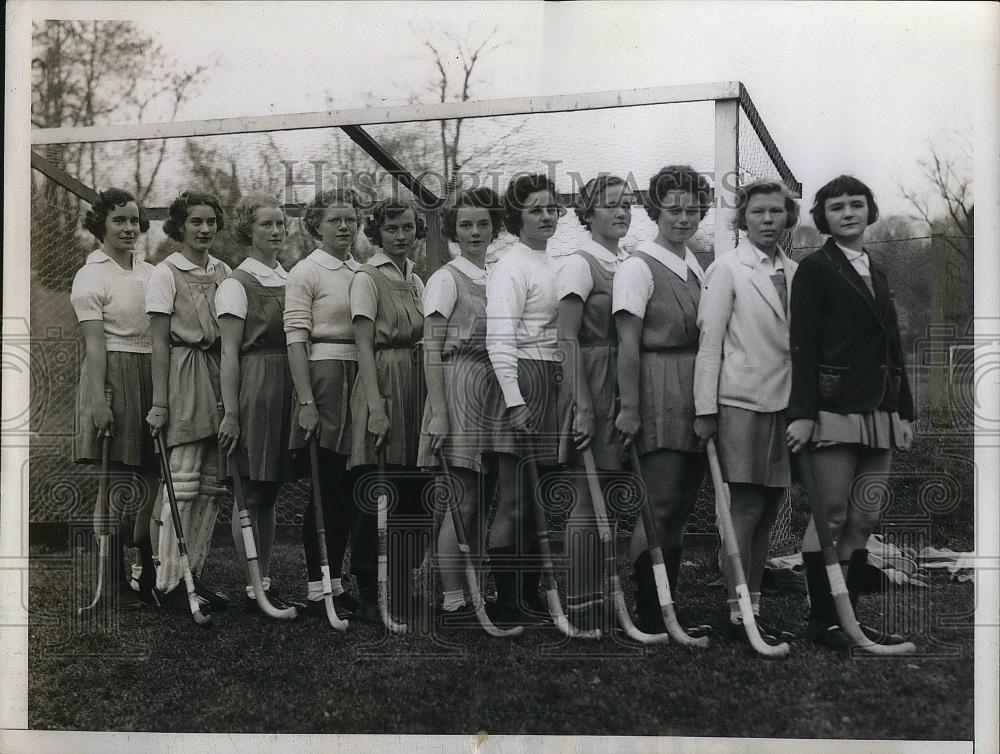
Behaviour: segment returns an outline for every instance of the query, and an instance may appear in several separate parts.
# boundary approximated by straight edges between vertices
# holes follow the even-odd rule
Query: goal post
[[[414,256],[425,279],[450,253],[435,209],[453,190],[479,181],[503,193],[511,176],[526,173],[549,173],[563,202],[571,204],[585,181],[601,173],[619,174],[642,196],[656,170],[668,164],[687,164],[706,175],[714,189],[714,201],[691,245],[704,266],[735,246],[739,235],[730,225],[736,188],[758,178],[780,179],[798,196],[802,188],[776,146],[743,83],[728,82],[466,102],[418,104],[193,121],[32,129],[31,234],[32,334],[62,333],[71,339],[80,337],[68,301],[70,281],[95,243],[79,224],[96,191],[114,185],[137,193],[150,216],[151,228],[140,240],[139,251],[155,263],[173,249],[162,228],[169,202],[184,188],[198,188],[216,193],[228,211],[246,191],[262,190],[277,196],[289,214],[289,239],[280,259],[287,268],[316,246],[301,221],[302,209],[318,189],[348,184],[369,201],[394,193],[418,202],[428,219],[429,235]],[[31,463],[33,484],[55,483],[61,466],[70,464],[74,396],[79,360],[69,359],[44,386],[45,417],[37,422],[38,441],[52,446],[45,463]],[[573,252],[588,235],[570,210],[549,245],[554,256]],[[635,207],[625,249],[655,237],[656,226],[641,206]],[[244,253],[227,227],[212,253],[237,264]],[[688,528],[706,534],[714,531],[714,512],[702,502]],[[496,256],[516,240],[504,231],[490,249]],[[359,232],[358,256],[371,254],[371,246]],[[302,506],[296,502],[278,513],[285,522]],[[32,517],[49,515],[32,501]],[[288,488],[293,498],[307,493]]]

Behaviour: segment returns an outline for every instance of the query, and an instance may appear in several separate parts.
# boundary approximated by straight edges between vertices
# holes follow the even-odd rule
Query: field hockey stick
[[[479,586],[478,576],[474,567],[463,521],[458,504],[449,494],[447,498],[455,532],[458,548],[463,557],[465,575],[468,589],[471,596],[476,616],[481,626],[489,635],[500,638],[507,638],[521,635],[524,631],[523,626],[515,626],[509,629],[501,629],[494,624],[488,616]],[[441,463],[443,475],[446,479],[450,479],[450,471],[443,450],[436,451]]]
[[[401,634],[407,633],[409,629],[407,624],[397,622],[392,618],[389,608],[388,542],[388,495],[384,492],[385,478],[385,455],[384,446],[378,450],[378,480],[381,488],[377,500],[377,523],[378,539],[377,570],[378,602],[381,615],[384,624],[390,633]]]
[[[177,504],[167,452],[162,431],[155,438],[158,451],[163,479],[168,498],[172,521],[175,531],[180,562],[189,605],[193,618],[198,625],[208,628],[211,624],[211,616],[201,613],[201,605],[196,593],[181,522],[180,514]]]
[[[246,503],[244,488],[237,461],[233,456],[229,456],[228,462],[229,470],[234,486],[234,496],[237,506],[239,517],[242,537],[248,569],[256,603],[262,612],[270,618],[285,620],[291,620],[297,618],[297,610],[293,607],[278,609],[270,603],[263,585],[254,535],[249,513]]]
[[[642,631],[636,627],[629,614],[625,600],[614,552],[612,535],[608,519],[605,501],[597,476],[596,466],[591,448],[587,447],[582,453],[591,498],[594,510],[605,563],[605,573],[610,580],[613,603],[619,624],[629,638],[643,644],[656,644],[669,642],[669,633],[651,634]]]
[[[309,453],[311,477],[311,495],[317,533],[317,538],[324,600],[327,618],[332,628],[339,631],[346,631],[350,623],[338,615],[334,606],[325,531],[325,525],[322,507],[322,497],[319,479],[318,441],[315,436],[309,439]]]
[[[790,654],[790,648],[786,641],[774,646],[764,641],[759,632],[754,613],[732,521],[730,492],[728,484],[723,480],[715,442],[710,437],[706,447],[715,493],[717,516],[736,593],[745,632],[753,649],[764,657],[775,659],[784,659]]]
[[[90,604],[85,607],[78,608],[78,616],[82,616],[96,608],[101,600],[105,588],[104,575],[108,569],[110,541],[110,524],[107,519],[109,504],[109,453],[110,437],[105,433],[101,439],[101,457],[98,487],[97,523],[102,530],[98,537],[99,552],[98,559],[98,571],[97,582],[93,598]]]
[[[658,543],[658,538],[648,496],[643,495],[640,504],[640,513],[652,562],[652,566],[661,612],[667,632],[674,641],[684,646],[704,648],[709,645],[708,637],[695,638],[688,635],[678,621],[671,594],[661,547]],[[643,478],[638,454],[633,443],[630,448],[630,463],[633,472],[640,480]]]
[[[864,651],[874,654],[885,655],[897,655],[910,654],[916,651],[916,646],[911,642],[889,645],[876,643],[866,636],[860,628],[850,601],[850,597],[835,548],[825,509],[817,492],[817,488],[808,451],[803,450],[798,453],[799,467],[812,512],[815,529],[819,540],[840,626],[854,644]]]
[[[531,496],[531,504],[536,526],[536,536],[542,557],[542,579],[550,615],[559,630],[569,638],[600,639],[602,634],[600,629],[582,631],[575,628],[569,621],[562,608],[554,575],[554,568],[547,521],[543,506],[537,501],[538,483],[538,474],[535,462],[529,454],[525,459]]]

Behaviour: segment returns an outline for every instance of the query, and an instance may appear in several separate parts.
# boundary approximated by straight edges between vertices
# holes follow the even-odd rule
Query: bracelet
[[[305,401],[299,401],[299,406],[302,407],[313,405],[313,400],[309,400]]]

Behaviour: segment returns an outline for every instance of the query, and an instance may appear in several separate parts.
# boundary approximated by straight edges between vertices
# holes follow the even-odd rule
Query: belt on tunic
[[[183,348],[191,350],[197,350],[217,355],[221,355],[221,342],[217,340],[207,347],[203,347],[199,345],[194,345],[177,341],[170,341],[170,348]]]
[[[697,344],[693,346],[683,346],[646,348],[640,347],[639,353],[687,353],[696,354],[698,350]]]
[[[267,355],[283,355],[287,353],[287,348],[284,346],[265,346],[261,347],[257,347],[250,350],[242,351],[240,356]]]
[[[314,344],[330,344],[351,345],[355,345],[355,342],[353,338],[311,338],[310,342]]]

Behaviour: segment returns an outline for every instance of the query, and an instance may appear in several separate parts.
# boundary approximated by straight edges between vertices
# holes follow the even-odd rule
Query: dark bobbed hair
[[[163,225],[164,233],[173,240],[179,242],[183,242],[183,228],[187,218],[189,209],[195,206],[208,206],[212,208],[216,216],[217,231],[222,231],[225,226],[224,212],[218,199],[211,193],[194,190],[187,190],[182,192],[171,203],[168,209],[168,216]]]
[[[423,239],[427,234],[427,224],[417,210],[415,205],[407,201],[395,198],[388,198],[380,201],[374,206],[371,212],[365,219],[363,229],[366,237],[375,245],[382,248],[380,229],[386,220],[395,219],[408,210],[413,210],[416,224],[416,240]]]
[[[139,213],[139,226],[140,232],[144,233],[150,228],[150,222],[144,208],[138,202],[133,194],[125,190],[117,188],[109,188],[99,193],[98,198],[87,212],[82,226],[103,243],[106,230],[106,221],[109,214],[117,207],[122,206],[130,202],[135,202]]]
[[[701,208],[701,220],[706,216],[711,206],[713,197],[711,187],[704,175],[696,171],[690,165],[669,165],[660,169],[650,180],[646,210],[651,219],[656,222],[663,207],[663,201],[667,193],[671,191],[683,191],[692,195],[698,202]]]
[[[492,241],[498,237],[504,218],[504,208],[498,195],[490,187],[480,186],[458,192],[445,206],[442,211],[442,217],[443,231],[446,238],[453,242],[457,242],[457,222],[458,210],[464,208],[480,208],[488,210],[490,220],[492,224]]]
[[[527,199],[531,194],[542,191],[548,191],[558,205],[558,199],[554,184],[545,174],[525,174],[517,176],[510,181],[504,199],[504,225],[511,234],[518,236],[522,226],[522,213]],[[560,206],[558,215],[562,216],[566,210]]]
[[[252,228],[256,211],[261,208],[281,208],[281,203],[273,196],[257,190],[241,197],[234,210],[235,219],[234,234],[238,242],[246,246],[252,245]]]
[[[755,195],[780,193],[783,197],[787,215],[784,230],[792,229],[798,223],[799,215],[799,206],[797,200],[783,182],[769,179],[759,179],[743,186],[738,187],[735,193],[736,204],[732,224],[735,229],[747,231],[746,211],[750,198]]]
[[[357,192],[349,188],[331,188],[316,194],[313,200],[308,206],[304,218],[305,225],[309,233],[316,239],[320,239],[319,226],[324,217],[326,209],[337,206],[349,206],[353,208],[359,225],[362,219],[362,204],[361,199]]]
[[[872,191],[867,185],[855,177],[847,175],[840,175],[820,188],[816,193],[812,207],[810,211],[817,229],[820,233],[830,235],[830,230],[825,215],[825,201],[844,195],[865,195],[868,205],[868,213],[867,226],[873,223],[879,218],[879,210]]]
[[[581,189],[578,195],[574,209],[580,223],[585,229],[590,230],[590,223],[586,218],[594,209],[598,200],[607,193],[611,187],[620,185],[627,186],[626,181],[618,176],[602,174],[595,178],[589,180]]]

